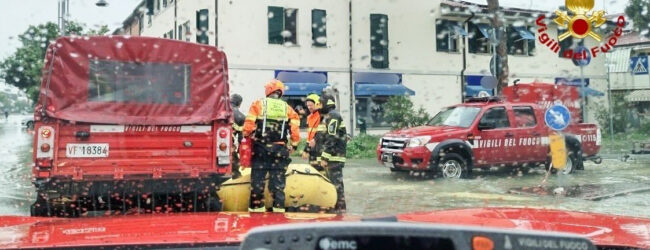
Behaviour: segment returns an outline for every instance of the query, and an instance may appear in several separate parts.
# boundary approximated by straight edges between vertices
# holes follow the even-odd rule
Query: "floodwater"
[[[590,162],[585,164],[585,169],[568,176],[550,175],[545,185],[552,190],[558,187],[563,187],[581,190],[584,192],[571,197],[551,195],[511,194],[510,190],[525,187],[536,187],[542,184],[546,174],[542,168],[520,170],[502,169],[487,171],[474,171],[472,179],[460,180],[450,180],[434,179],[411,173],[392,173],[373,159],[359,160],[350,160],[344,170],[344,176],[348,213],[366,216],[384,216],[407,212],[424,211],[453,208],[486,207],[539,207],[645,217],[650,217],[650,192],[631,193],[621,196],[595,201],[584,199],[584,197],[618,192],[646,187],[650,186],[650,163],[639,160],[635,162],[622,162],[615,156],[599,165]],[[8,121],[4,119],[0,120],[0,188],[0,215],[29,215],[29,205],[36,199],[31,181],[32,134],[20,127],[20,121],[24,116],[11,115]]]

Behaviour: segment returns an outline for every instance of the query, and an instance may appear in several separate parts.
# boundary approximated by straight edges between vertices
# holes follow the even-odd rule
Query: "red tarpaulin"
[[[556,103],[562,104],[568,108],[571,114],[571,120],[575,123],[581,122],[581,101],[578,88],[574,86],[560,85],[549,83],[534,82],[528,84],[522,83],[512,86],[505,87],[502,92],[508,101],[513,102],[525,102],[536,103],[542,107],[545,110]]]
[[[219,119],[230,119],[231,111],[228,94],[229,92],[226,57],[224,53],[211,46],[165,39],[141,37],[103,36],[99,37],[61,37],[47,48],[40,94],[36,113],[39,114],[44,106],[48,116],[70,121],[96,123],[119,124],[166,125],[207,123]]]

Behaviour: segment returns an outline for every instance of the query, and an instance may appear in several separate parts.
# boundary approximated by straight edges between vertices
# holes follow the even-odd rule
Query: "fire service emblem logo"
[[[538,41],[547,47],[553,52],[558,53],[560,48],[559,42],[571,36],[578,39],[583,39],[589,36],[597,41],[602,41],[602,36],[593,29],[600,27],[607,21],[604,10],[600,10],[592,11],[594,4],[594,0],[566,0],[565,4],[569,12],[557,10],[555,11],[556,17],[552,21],[558,25],[558,34],[557,41],[550,36],[547,32],[548,28],[544,21],[546,16],[542,14],[537,18],[536,23],[538,27]],[[613,49],[622,33],[626,22],[624,16],[619,16],[616,21],[616,26],[612,34],[600,44],[592,47],[587,51],[578,51],[574,53],[573,49],[565,49],[561,56],[567,58],[582,59],[587,57],[589,52],[593,58],[597,57],[599,53],[606,53]],[[559,28],[565,28],[567,31],[560,34]]]

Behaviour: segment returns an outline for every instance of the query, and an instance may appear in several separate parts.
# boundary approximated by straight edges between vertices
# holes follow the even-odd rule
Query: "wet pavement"
[[[551,175],[544,186],[548,193],[543,195],[533,192],[512,192],[533,189],[541,184],[545,176],[544,169],[525,169],[521,172],[510,169],[501,169],[489,171],[475,171],[472,179],[452,180],[433,179],[416,174],[402,173],[392,173],[373,159],[350,160],[344,170],[344,176],[348,213],[367,216],[389,215],[406,212],[427,211],[439,209],[493,206],[540,207],[646,217],[650,217],[650,192],[625,193],[626,190],[638,189],[650,186],[650,161],[621,162],[614,156],[599,165],[589,162],[585,164],[585,169],[568,176]],[[20,126],[20,121],[24,116],[11,115],[8,121],[4,119],[0,120],[0,187],[0,215],[29,215],[29,206],[35,198],[34,190],[30,181],[31,177],[32,135]],[[586,198],[618,192],[618,196],[591,201]],[[558,195],[552,193],[559,187],[563,187],[566,191]]]

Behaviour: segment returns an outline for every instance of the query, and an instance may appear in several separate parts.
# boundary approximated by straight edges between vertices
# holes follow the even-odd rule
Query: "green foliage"
[[[369,135],[365,134],[360,135],[352,138],[347,144],[347,151],[346,158],[371,158],[376,157],[376,149],[379,142],[380,137],[378,136]]]
[[[408,97],[404,96],[391,96],[388,100],[384,105],[384,110],[386,110],[384,114],[384,118],[386,122],[390,124],[393,129],[397,129],[402,128],[418,126],[426,124],[432,117],[421,107],[416,111],[412,102]]]
[[[650,37],[650,32],[647,30],[650,29],[650,16],[647,11],[650,11],[650,0],[629,0],[627,7],[625,9],[625,14],[632,19],[633,24],[636,31],[643,33],[645,33],[645,36]]]
[[[0,77],[5,79],[6,83],[16,86],[26,91],[31,100],[35,102],[38,96],[45,53],[48,45],[58,37],[59,29],[55,23],[49,22],[48,23],[37,25],[30,25],[26,31],[18,36],[18,40],[21,42],[21,46],[15,52],[0,63]],[[69,35],[94,35],[107,33],[108,29],[107,26],[103,26],[96,30],[92,29],[86,29],[84,25],[72,22],[69,22],[66,28]]]
[[[632,111],[629,108],[629,103],[624,99],[624,95],[612,95],[612,112],[613,127],[614,133],[622,133],[627,131],[630,126],[631,122],[631,118],[628,113]],[[601,127],[601,131],[605,134],[609,134],[609,129],[610,123],[609,116],[610,112],[606,105],[602,104],[595,107],[596,113],[596,118]]]

